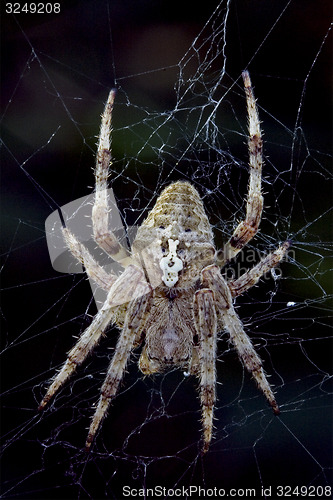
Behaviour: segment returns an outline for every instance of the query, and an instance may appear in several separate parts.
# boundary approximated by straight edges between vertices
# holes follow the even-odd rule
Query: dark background
[[[320,1],[260,2],[231,0],[227,25],[226,72],[217,95],[227,92],[216,118],[220,133],[216,143],[200,139],[187,151],[199,115],[184,110],[156,135],[152,135],[163,113],[172,110],[178,101],[187,109],[203,105],[223,66],[223,33],[217,33],[226,5],[222,3],[196,45],[191,45],[217,6],[218,2],[86,1],[61,3],[60,15],[6,15],[2,4],[1,104],[2,108],[2,267],[1,278],[2,300],[2,494],[4,498],[120,498],[123,484],[137,487],[202,485],[208,488],[257,488],[278,485],[324,485],[331,481],[331,407],[329,377],[332,367],[329,339],[331,278],[330,247],[332,222],[328,211],[331,206],[331,37],[322,45],[331,21],[330,2]],[[190,178],[201,192],[208,212],[212,215],[219,243],[241,215],[242,199],[246,190],[245,104],[239,75],[246,66],[250,71],[259,105],[265,140],[265,217],[257,243],[260,249],[291,237],[296,262],[285,263],[281,282],[269,281],[239,300],[241,317],[260,351],[282,407],[281,417],[275,420],[223,335],[219,344],[218,397],[215,440],[207,457],[200,458],[200,415],[195,382],[178,371],[150,379],[140,377],[135,363],[131,364],[119,397],[114,402],[90,457],[81,453],[90,417],[117,332],[112,331],[42,417],[35,411],[51,376],[96,310],[84,275],[61,275],[52,269],[47,250],[44,221],[55,208],[91,192],[95,145],[101,112],[110,87],[118,88],[113,145],[115,179],[112,185],[127,224],[136,224],[143,209],[151,207],[162,186],[176,178]],[[194,75],[197,83],[187,101],[180,100],[179,68],[184,69],[184,80]],[[240,161],[240,173],[229,165],[221,169],[218,148]],[[203,63],[207,48],[217,47],[217,57],[197,74],[198,56]],[[204,43],[214,26],[216,38]],[[293,309],[285,306],[291,300],[298,305]],[[166,149],[157,152],[163,139]]]

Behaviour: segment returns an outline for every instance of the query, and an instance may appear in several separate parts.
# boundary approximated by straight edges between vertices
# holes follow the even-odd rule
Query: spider
[[[185,180],[172,183],[163,190],[152,209],[138,230],[130,252],[122,246],[108,227],[110,211],[107,200],[107,181],[111,159],[110,142],[112,114],[116,90],[111,90],[102,118],[98,145],[95,175],[95,198],[92,214],[94,240],[102,249],[123,267],[123,273],[118,277],[105,271],[94,259],[87,249],[68,228],[63,227],[63,235],[70,252],[84,265],[87,275],[108,292],[106,301],[70,352],[66,361],[54,379],[39,407],[41,411],[59,389],[90,354],[109,325],[116,324],[121,331],[102,387],[99,401],[91,422],[86,442],[86,450],[89,450],[109,406],[116,394],[132,351],[142,343],[143,347],[139,361],[139,369],[145,375],[162,372],[176,366],[199,378],[202,413],[202,453],[208,452],[213,432],[213,414],[216,397],[216,379],[217,333],[223,330],[228,332],[231,342],[245,368],[250,372],[271,406],[275,414],[279,414],[279,408],[262,366],[262,362],[245,331],[233,305],[233,300],[258,282],[261,276],[272,269],[283,259],[290,245],[288,241],[264,257],[259,263],[236,279],[226,281],[220,271],[258,232],[264,202],[261,190],[262,162],[262,141],[258,113],[249,74],[246,70],[242,74],[244,84],[248,116],[249,180],[245,219],[239,223],[222,252],[216,252],[212,229],[199,194],[194,186]]]

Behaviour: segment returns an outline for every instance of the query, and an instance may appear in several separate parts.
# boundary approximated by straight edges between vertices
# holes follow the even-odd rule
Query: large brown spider
[[[115,91],[111,90],[102,118],[95,173],[96,187],[92,218],[94,238],[98,246],[123,266],[124,270],[120,277],[105,271],[94,259],[86,248],[66,227],[62,230],[69,250],[85,267],[87,273],[97,284],[108,292],[106,301],[70,352],[67,360],[53,381],[39,407],[43,409],[52,397],[93,350],[103,333],[110,324],[115,323],[120,329],[119,339],[102,388],[99,402],[91,423],[85,447],[89,449],[109,405],[116,394],[132,350],[143,343],[139,364],[140,371],[146,375],[161,372],[174,366],[180,367],[199,377],[202,412],[203,442],[202,452],[208,451],[212,437],[216,376],[216,353],[217,333],[222,330],[227,331],[239,357],[266,397],[276,415],[280,412],[272,390],[263,370],[261,361],[243,327],[233,305],[233,300],[258,282],[259,278],[282,260],[289,246],[287,241],[237,279],[226,281],[221,274],[221,268],[241,250],[257,233],[262,214],[263,198],[261,191],[262,161],[262,143],[259,118],[248,71],[243,71],[249,123],[249,183],[245,218],[237,227],[224,248],[222,257],[215,249],[212,229],[199,194],[190,182],[175,182],[163,190],[151,212],[139,228],[130,254],[109,229],[109,211],[107,199],[107,181],[111,159],[110,144],[111,122]]]

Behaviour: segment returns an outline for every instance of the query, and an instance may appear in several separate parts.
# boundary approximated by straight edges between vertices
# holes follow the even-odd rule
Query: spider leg
[[[101,396],[96,410],[91,422],[86,442],[86,451],[89,451],[91,445],[102,420],[105,416],[112,399],[116,394],[132,350],[138,333],[142,331],[146,322],[146,309],[149,304],[150,296],[142,292],[141,296],[130,305],[127,313],[122,331],[117,343],[114,355],[108,369],[106,377],[101,389]]]
[[[254,237],[258,230],[261,218],[263,206],[263,197],[261,193],[262,160],[262,142],[259,116],[249,74],[246,70],[242,74],[247,102],[249,139],[248,141],[249,155],[249,172],[250,176],[248,190],[245,219],[239,223],[230,239],[224,247],[223,257],[218,261],[218,265],[223,266],[226,262],[235,257],[240,250]]]
[[[146,294],[150,292],[150,288],[145,280],[143,271],[135,266],[129,266],[113,285],[110,290],[105,303],[88,328],[83,333],[78,341],[69,353],[65,363],[50,386],[38,409],[43,410],[50,400],[60,388],[70,377],[76,369],[76,367],[82,364],[83,362],[96,346],[105,330],[111,321],[115,312],[115,307],[140,297],[140,293]]]
[[[120,243],[117,238],[109,228],[109,217],[110,211],[108,203],[108,187],[109,167],[111,160],[110,139],[112,114],[115,96],[115,89],[111,89],[102,117],[97,153],[95,173],[95,199],[92,212],[92,218],[94,238],[99,247],[100,247],[115,260],[120,263],[125,267],[132,263],[129,253]]]
[[[78,261],[82,263],[89,278],[93,279],[97,285],[106,291],[109,291],[114,282],[117,280],[117,275],[109,274],[97,263],[88,250],[75,236],[68,228],[63,228],[62,232],[66,243],[71,253],[75,256]]]
[[[216,396],[215,392],[216,378],[216,373],[215,369],[216,357],[217,325],[213,292],[208,289],[203,289],[196,292],[194,299],[194,313],[195,325],[199,339],[199,348],[200,386],[200,395],[202,410],[203,442],[202,454],[208,451],[212,437],[213,427],[213,413]]]
[[[231,292],[233,298],[234,298],[242,294],[247,290],[257,283],[262,276],[273,268],[277,266],[285,256],[287,251],[290,246],[290,242],[287,241],[284,243],[274,251],[265,256],[258,264],[251,269],[246,272],[237,279],[233,279],[227,282],[229,288]]]
[[[273,410],[276,415],[280,413],[279,409],[272,390],[262,367],[262,361],[256,352],[250,339],[244,330],[241,322],[233,306],[231,293],[226,282],[221,275],[218,267],[213,265],[205,268],[202,272],[202,277],[204,285],[209,287],[214,290],[217,309],[219,313],[221,322],[224,327],[228,332],[231,340],[239,356],[247,370],[251,373],[257,384],[267,399]]]

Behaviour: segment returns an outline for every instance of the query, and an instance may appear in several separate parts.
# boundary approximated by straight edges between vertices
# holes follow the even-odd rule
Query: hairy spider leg
[[[263,206],[263,197],[261,191],[261,184],[263,157],[262,154],[263,145],[261,136],[260,123],[258,112],[249,74],[246,70],[242,74],[244,85],[247,105],[249,138],[248,140],[249,156],[249,181],[245,219],[239,223],[229,241],[225,244],[223,254],[218,261],[218,265],[222,266],[227,262],[235,257],[238,253],[256,234],[260,224]]]
[[[203,283],[211,289],[213,289],[215,297],[218,314],[225,329],[229,333],[230,339],[245,367],[252,375],[258,386],[266,397],[275,414],[278,415],[280,411],[274,396],[273,392],[262,367],[262,362],[255,350],[249,337],[245,332],[241,322],[233,306],[231,293],[226,282],[222,276],[218,267],[213,265],[207,267],[202,271]]]
[[[86,451],[89,451],[97,431],[103,419],[106,415],[109,406],[112,399],[116,394],[136,339],[143,329],[147,319],[146,310],[150,300],[150,296],[145,292],[147,292],[145,284],[138,286],[139,298],[134,301],[130,304],[125,318],[125,322],[117,343],[114,355],[108,369],[106,377],[101,389],[101,394],[99,402],[91,422],[86,442]]]
[[[213,431],[213,414],[216,397],[216,354],[217,332],[217,320],[216,316],[213,292],[209,289],[202,289],[196,292],[194,299],[194,313],[195,325],[199,340],[200,350],[199,349],[200,385],[200,396],[202,411],[203,442],[202,453],[205,454],[209,449]]]
[[[78,341],[69,353],[68,358],[50,386],[38,409],[43,410],[51,399],[65,382],[69,379],[78,366],[82,364],[98,343],[105,330],[112,320],[115,312],[115,307],[125,304],[138,297],[142,293],[150,293],[150,288],[146,282],[143,271],[135,266],[129,266],[113,285],[110,290],[105,303],[101,309],[97,314],[91,324],[83,333]]]
[[[100,287],[104,290],[108,292],[113,284],[117,280],[117,276],[112,273],[107,273],[96,261],[92,256],[89,251],[76,237],[68,228],[63,228],[62,231],[65,241],[70,251],[79,262],[83,265],[88,276],[90,278]]]
[[[288,240],[280,246],[277,249],[263,257],[257,265],[250,269],[238,278],[230,280],[227,283],[230,290],[233,298],[243,294],[246,291],[256,284],[263,275],[269,272],[281,262],[285,256],[291,244]]]
[[[127,249],[122,246],[113,232],[109,229],[110,209],[108,202],[108,186],[109,168],[111,161],[111,155],[110,142],[112,114],[116,92],[113,88],[109,94],[108,99],[102,117],[98,146],[95,171],[95,199],[92,212],[92,219],[94,238],[99,247],[102,249],[115,260],[125,267],[133,262]]]

